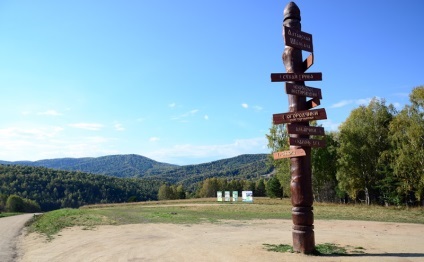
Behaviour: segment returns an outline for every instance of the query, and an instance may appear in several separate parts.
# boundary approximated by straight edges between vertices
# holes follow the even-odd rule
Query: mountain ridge
[[[185,165],[181,166],[157,161],[140,155],[132,154],[125,154],[121,155],[111,155],[96,157],[70,158],[62,158],[46,159],[34,161],[4,161],[0,160],[0,164],[11,165],[19,165],[50,168],[59,170],[70,171],[76,171],[125,178],[135,177],[138,178],[157,178],[162,179],[170,183],[178,183],[191,184],[212,176],[225,177],[232,177],[249,178],[255,176],[262,176],[273,171],[272,167],[267,166],[267,154],[243,154],[238,156],[199,164]]]

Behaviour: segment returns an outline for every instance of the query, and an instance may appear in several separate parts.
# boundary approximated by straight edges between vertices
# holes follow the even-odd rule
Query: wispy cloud
[[[54,126],[50,126],[46,127],[33,127],[25,128],[17,127],[13,127],[2,129],[0,129],[0,137],[5,141],[6,141],[12,138],[15,139],[32,139],[37,140],[54,137],[55,136],[60,132],[64,130],[62,127]]]
[[[373,98],[363,98],[365,99],[349,100],[343,100],[334,104],[329,107],[332,108],[340,108],[349,105],[353,104],[360,105],[368,105],[372,99]]]
[[[100,136],[74,136],[64,135],[67,130],[58,126],[35,126],[33,127],[11,127],[0,130],[0,159],[12,161],[21,160],[37,160],[50,158],[69,157],[97,156],[120,153],[118,151],[110,148],[110,143],[114,140],[109,138]]]
[[[69,124],[70,128],[71,127],[82,129],[93,131],[97,131],[103,128],[103,126],[102,124],[94,123],[76,123],[74,124]]]
[[[37,115],[41,115],[52,116],[58,116],[63,115],[55,110],[48,110],[46,111],[37,113]]]
[[[353,103],[353,100],[343,100],[330,106],[330,108],[338,108],[343,107],[345,106]]]
[[[168,106],[168,107],[173,108],[177,107],[176,106],[176,103],[172,102],[174,103],[170,103]]]
[[[335,123],[330,119],[326,119],[328,120],[321,120],[323,121],[319,123],[325,128],[325,131],[337,131],[341,123]]]
[[[253,109],[258,112],[263,110],[264,109],[260,106],[255,105],[254,107],[253,105]]]
[[[244,109],[248,109],[250,108],[257,112],[259,112],[263,110],[263,108],[262,107],[257,105],[251,106],[250,106],[246,103],[242,103],[241,105]]]
[[[401,110],[403,107],[403,105],[397,102],[394,102],[393,105],[397,110]]]
[[[409,97],[409,93],[405,93],[407,92],[403,93],[394,93],[393,96],[405,98],[405,97]]]
[[[116,131],[123,131],[126,129],[121,125],[123,124],[116,123],[114,126],[114,127]]]
[[[199,145],[185,144],[175,145],[169,148],[164,148],[142,154],[148,157],[159,161],[177,164],[188,164],[201,163],[207,161],[211,161],[226,158],[234,157],[242,154],[257,153],[259,152],[268,153],[266,137],[256,137],[258,138],[244,139],[238,139],[229,144],[213,145]]]
[[[204,119],[207,120],[209,120],[209,116],[208,115],[204,115]]]
[[[373,98],[363,98],[365,99],[361,99],[355,100],[355,104],[360,105],[368,105],[372,99]],[[377,98],[378,100],[378,97]]]
[[[192,110],[177,116],[170,118],[173,120],[177,120],[185,122],[186,121],[185,119],[192,116],[196,115],[199,111],[198,109],[194,109]]]
[[[156,142],[160,140],[160,138],[158,137],[150,137],[149,140],[151,142]]]

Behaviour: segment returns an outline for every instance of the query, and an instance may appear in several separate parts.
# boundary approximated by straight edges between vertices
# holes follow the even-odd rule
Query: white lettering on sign
[[[311,49],[311,45],[303,42],[297,41],[296,39],[290,38],[290,44],[298,46],[302,48],[304,48]]]
[[[300,39],[311,42],[312,41],[311,37],[310,37],[307,35],[300,34],[289,29],[288,31],[288,35],[291,36],[293,36]]]

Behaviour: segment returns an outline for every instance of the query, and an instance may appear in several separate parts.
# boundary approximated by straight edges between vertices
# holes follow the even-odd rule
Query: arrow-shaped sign
[[[304,122],[314,120],[318,120],[327,119],[327,117],[326,112],[324,108],[320,109],[308,110],[286,113],[276,114],[273,115],[273,122],[275,125],[279,124],[297,122]]]
[[[321,81],[322,79],[322,73],[271,73],[271,82],[280,82],[295,81],[293,82],[300,81]]]
[[[305,150],[300,148],[298,149],[293,149],[286,151],[277,152],[273,153],[273,156],[275,160],[285,158],[297,157],[301,156],[305,156],[306,154]]]
[[[284,37],[285,45],[310,52],[313,52],[312,35],[289,27],[284,26]]]

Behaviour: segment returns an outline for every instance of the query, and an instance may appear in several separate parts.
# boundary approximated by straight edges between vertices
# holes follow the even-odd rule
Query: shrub
[[[16,195],[10,195],[7,200],[6,203],[6,211],[11,212],[24,212],[24,202],[22,198]]]

